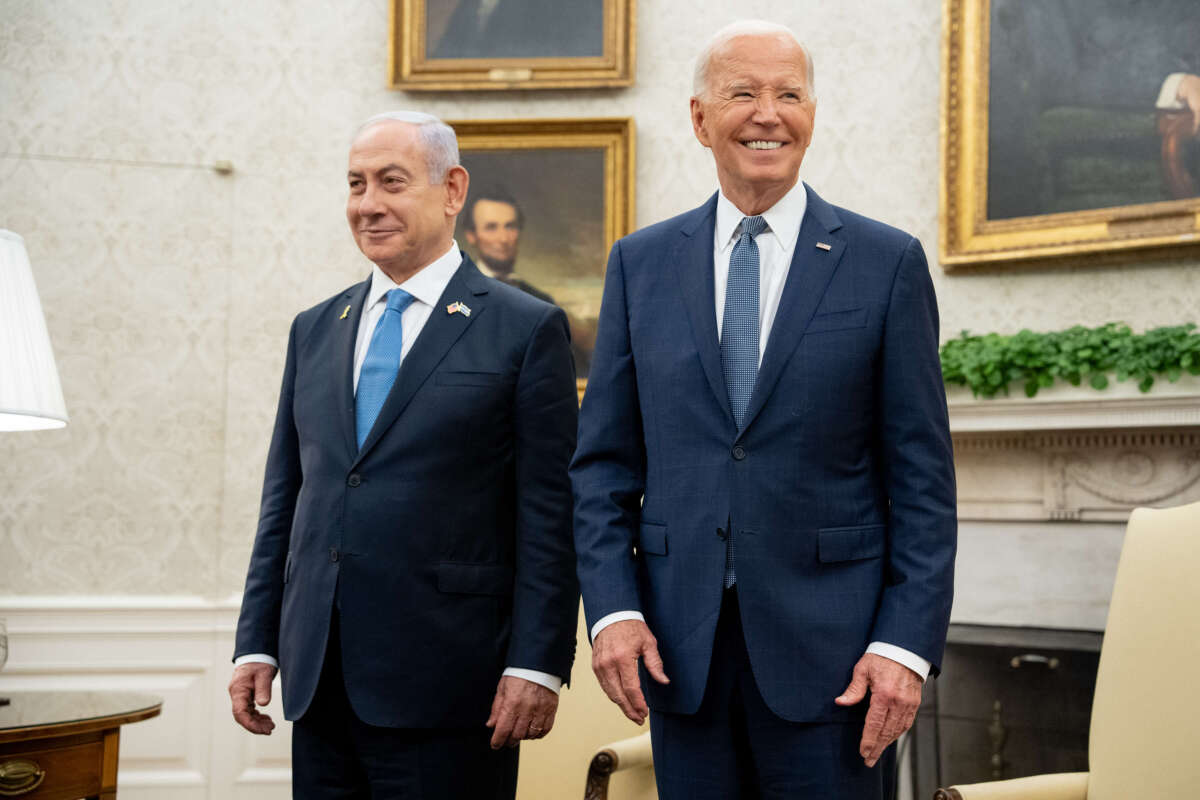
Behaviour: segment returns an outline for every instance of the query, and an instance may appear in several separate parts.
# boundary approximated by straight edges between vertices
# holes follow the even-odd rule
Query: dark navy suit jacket
[[[561,310],[487,277],[465,257],[401,366],[398,377],[361,451],[356,446],[352,374],[356,332],[371,281],[365,281],[298,315],[291,328],[279,407],[267,462],[260,518],[238,625],[235,655],[266,652],[280,660],[285,716],[296,720],[309,707],[320,674],[335,597],[340,609],[341,650],[347,692],[356,714],[369,725],[414,728],[483,725],[504,667],[528,668],[568,678],[574,652],[578,602],[566,468],[575,442],[577,400],[565,315]],[[471,315],[446,311],[457,300],[467,305]]]
[[[572,475],[576,504],[575,532],[580,577],[589,626],[615,610],[640,610],[657,638],[670,685],[642,678],[651,708],[676,713],[696,712],[703,695],[722,595],[727,520],[734,528],[738,597],[754,677],[767,705],[785,720],[837,720],[863,713],[834,706],[869,642],[876,640],[902,647],[937,665],[942,655],[951,603],[957,515],[951,446],[938,353],[938,324],[934,293],[921,244],[905,233],[828,204],[808,188],[808,202],[790,269],[741,434],[732,418],[720,361],[714,304],[713,249],[716,195],[701,207],[621,239],[612,249]]]

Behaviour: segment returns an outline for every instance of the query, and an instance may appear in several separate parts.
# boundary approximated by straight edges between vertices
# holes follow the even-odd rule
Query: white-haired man
[[[639,724],[649,713],[659,795],[666,800],[760,798],[873,800],[891,795],[894,739],[910,725],[920,700],[922,680],[941,658],[949,616],[956,531],[953,465],[939,361],[936,304],[922,247],[912,236],[827,203],[797,178],[814,128],[815,102],[812,58],[788,29],[765,22],[741,22],[720,30],[700,55],[691,112],[695,135],[715,158],[720,190],[700,208],[623,238],[612,248],[572,475],[579,574],[593,643],[593,667],[608,696]]]
[[[454,226],[469,188],[452,129],[430,115],[399,111],[370,119],[358,131],[349,154],[347,216],[354,239],[375,268],[366,280],[298,315],[292,325],[278,411],[267,463],[260,517],[237,631],[234,674],[229,687],[235,720],[252,732],[269,735],[275,723],[254,707],[268,702],[276,665],[282,671],[284,715],[292,721],[294,798],[513,799],[519,741],[545,736],[554,722],[558,692],[573,662],[577,601],[566,468],[574,443],[577,406],[566,319],[561,310],[481,274],[452,241]]]

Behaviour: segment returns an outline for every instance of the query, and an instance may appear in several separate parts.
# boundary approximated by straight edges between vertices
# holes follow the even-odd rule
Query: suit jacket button
[[[723,527],[718,527],[716,530],[716,534],[717,538],[723,541],[727,539],[727,535]]]
[[[348,478],[347,484],[351,487],[358,487],[361,483],[361,479],[360,475],[356,473],[352,473]]]
[[[337,548],[330,548],[330,562],[336,563],[339,559],[339,554]]]
[[[732,455],[735,460],[743,460],[746,456],[746,451],[742,446],[738,445],[732,449]]]

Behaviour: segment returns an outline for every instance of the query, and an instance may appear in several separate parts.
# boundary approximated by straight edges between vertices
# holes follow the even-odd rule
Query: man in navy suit
[[[914,237],[827,203],[797,178],[813,129],[815,105],[812,60],[789,29],[763,22],[742,22],[719,31],[699,58],[691,110],[695,135],[714,155],[721,190],[700,207],[620,240],[610,253],[595,348],[572,469],[578,568],[593,646],[593,667],[607,694],[637,723],[649,714],[659,792],[664,800],[744,797],[869,799],[889,796],[894,762],[892,743],[914,720],[924,678],[941,658],[951,603],[956,520],[952,454],[939,361],[937,311],[926,258]]]
[[[293,722],[293,785],[296,798],[508,798],[515,796],[518,741],[543,737],[553,725],[559,689],[573,662],[578,586],[574,571],[567,464],[574,445],[578,405],[564,312],[481,274],[451,238],[470,180],[460,163],[454,131],[430,115],[400,112],[372,118],[359,130],[349,154],[347,218],[359,248],[376,265],[368,279],[298,315],[291,328],[278,412],[267,462],[261,510],[237,631],[234,674],[229,687],[235,720],[254,733],[269,734],[275,723],[254,707],[268,702],[276,666],[281,670],[285,717]]]

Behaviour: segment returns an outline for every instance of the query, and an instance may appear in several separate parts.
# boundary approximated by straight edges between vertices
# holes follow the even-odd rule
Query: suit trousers
[[[514,800],[518,765],[518,748],[490,749],[491,730],[482,725],[468,729],[404,729],[373,726],[362,722],[353,711],[344,683],[337,611],[335,607],[321,678],[310,708],[292,727],[293,799],[302,800]],[[489,709],[480,709],[481,720]]]
[[[674,714],[651,711],[650,718],[654,761],[659,800],[891,800],[895,773],[895,745],[889,747],[874,768],[867,768],[858,752],[863,723],[793,723],[776,716],[764,702],[754,680],[744,640],[735,586],[724,593],[704,699],[696,714]]]

